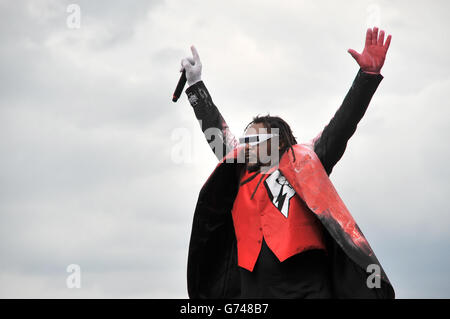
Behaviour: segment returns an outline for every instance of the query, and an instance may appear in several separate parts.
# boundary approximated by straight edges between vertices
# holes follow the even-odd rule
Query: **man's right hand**
[[[187,57],[181,60],[181,67],[180,72],[181,72],[186,69],[186,76],[189,87],[190,86],[200,81],[201,81],[201,76],[202,66],[197,50],[192,44],[191,49],[193,57]]]
[[[360,54],[352,49],[347,50],[357,62],[362,70],[367,73],[379,74],[382,67],[384,63],[387,51],[388,51],[391,40],[391,35],[388,36],[385,42],[384,41],[385,32],[382,29],[378,36],[378,28],[374,27],[373,29],[367,28],[365,46],[363,52]]]

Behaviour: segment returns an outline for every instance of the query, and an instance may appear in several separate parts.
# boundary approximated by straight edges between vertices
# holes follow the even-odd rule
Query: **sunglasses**
[[[278,136],[278,134],[253,134],[251,135],[247,135],[239,138],[239,142],[241,146],[242,145],[249,144],[250,146],[254,146],[267,140],[275,136]]]

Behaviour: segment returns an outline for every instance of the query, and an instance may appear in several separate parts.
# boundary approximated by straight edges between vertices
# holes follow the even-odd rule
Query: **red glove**
[[[357,62],[363,71],[367,73],[379,74],[382,67],[384,63],[387,51],[389,47],[391,40],[391,35],[388,36],[384,44],[384,32],[382,29],[378,37],[378,28],[374,26],[373,30],[369,27],[366,34],[365,48],[361,54],[352,49],[347,50]]]

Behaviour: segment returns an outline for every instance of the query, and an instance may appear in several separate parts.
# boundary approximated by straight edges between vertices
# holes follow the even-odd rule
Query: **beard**
[[[252,154],[251,155],[247,152],[245,152],[245,158],[246,170],[251,173],[260,170],[261,164],[258,159],[256,155]]]
[[[271,158],[269,162],[265,163],[261,162],[259,158],[256,156],[246,156],[245,159],[246,170],[251,173],[253,172],[262,171],[266,169],[268,169],[279,163],[279,159],[278,157],[274,158]]]
[[[261,164],[259,163],[246,163],[246,170],[251,173],[254,172],[259,171],[261,167]]]

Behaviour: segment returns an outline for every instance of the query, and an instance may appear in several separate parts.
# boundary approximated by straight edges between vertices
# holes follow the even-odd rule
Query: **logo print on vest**
[[[295,191],[278,169],[276,170],[264,181],[265,186],[268,192],[269,197],[275,206],[286,218],[288,217],[289,205],[290,199],[295,195]]]

